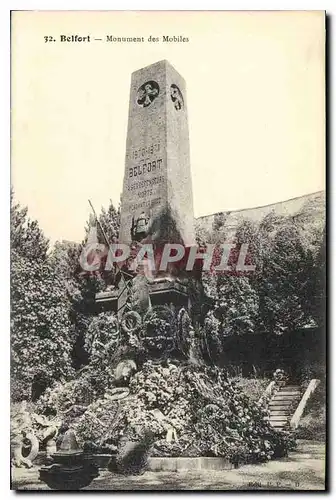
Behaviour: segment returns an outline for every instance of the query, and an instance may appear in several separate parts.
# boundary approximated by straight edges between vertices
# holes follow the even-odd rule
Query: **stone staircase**
[[[278,390],[272,397],[269,403],[268,407],[270,414],[270,424],[275,428],[281,430],[290,420],[298,406],[302,397],[302,391],[300,385],[286,385]]]

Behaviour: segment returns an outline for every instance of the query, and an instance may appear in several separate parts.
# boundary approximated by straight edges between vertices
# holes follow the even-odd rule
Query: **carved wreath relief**
[[[157,305],[148,310],[144,317],[144,322],[141,337],[143,345],[152,356],[159,357],[170,352],[175,348],[175,341],[174,314],[168,306],[161,306]]]
[[[172,84],[170,88],[170,91],[171,99],[174,104],[175,109],[177,110],[181,110],[183,108],[184,100],[183,102],[183,97],[181,92],[177,85],[173,84]]]
[[[159,85],[154,81],[149,81],[141,85],[137,93],[137,104],[142,107],[148,107],[159,94]]]

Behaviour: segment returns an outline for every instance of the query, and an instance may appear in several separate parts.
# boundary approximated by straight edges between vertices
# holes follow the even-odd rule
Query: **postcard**
[[[290,491],[325,490],[326,367],[325,94],[325,56],[326,22],[324,11],[12,11],[11,19],[11,488],[16,490],[231,491],[278,490]]]

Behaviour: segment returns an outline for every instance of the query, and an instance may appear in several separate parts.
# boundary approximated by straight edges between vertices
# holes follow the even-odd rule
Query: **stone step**
[[[299,391],[288,391],[282,390],[284,391],[279,391],[274,395],[278,395],[293,396],[299,397],[301,396],[301,392]]]
[[[294,393],[294,390],[293,392],[289,391],[283,391],[285,392],[280,391],[275,393],[274,393],[273,397],[281,396],[290,397],[300,397],[301,395],[301,393],[299,391]]]
[[[299,394],[295,395],[287,394],[276,394],[272,399],[277,397],[278,398],[286,399],[299,400],[301,399],[301,395]]]
[[[299,397],[293,396],[279,395],[275,395],[272,399],[271,401],[296,401],[302,399]]]
[[[287,409],[289,409],[294,404],[293,400],[274,400],[276,401],[272,401],[268,404],[272,407],[277,406],[283,406]]]
[[[273,403],[278,404],[282,404],[282,402],[285,404],[291,404],[293,401],[293,399],[289,399],[277,398],[278,399],[273,398],[270,402],[269,404]]]
[[[282,400],[285,404],[289,404],[292,403],[293,399],[291,398],[272,398],[269,404],[274,403],[278,404],[282,404]]]
[[[291,414],[292,412],[287,409],[282,409],[284,410],[278,409],[272,409],[274,408],[270,409],[270,414],[273,415],[283,415],[283,416],[287,415],[287,416]]]
[[[295,400],[291,399],[293,400],[276,400],[271,402],[273,402],[275,406],[280,405],[284,405],[288,408],[291,407],[296,408],[298,405],[300,401],[301,400]]]
[[[287,422],[288,421],[288,417],[280,418],[273,417],[272,419],[272,417],[269,419],[270,423],[280,424],[279,425]]]
[[[271,411],[276,410],[289,410],[289,409],[291,405],[289,404],[273,404],[269,406],[269,410]]]

